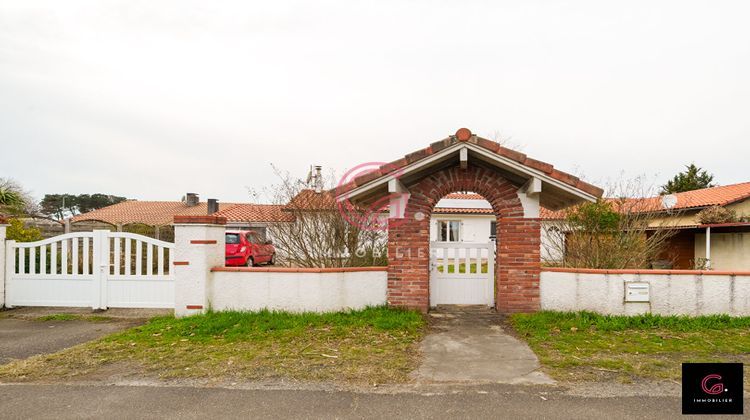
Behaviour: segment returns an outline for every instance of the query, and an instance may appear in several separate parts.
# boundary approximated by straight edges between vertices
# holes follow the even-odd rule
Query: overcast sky
[[[256,1],[67,1],[0,0],[0,177],[13,177],[39,198],[46,193],[110,193],[139,199],[176,200],[189,191],[226,201],[249,201],[247,187],[258,189],[277,181],[270,164],[304,177],[311,163],[341,171],[367,161],[390,161],[466,127],[479,135],[509,138],[531,156],[600,184],[617,177],[644,175],[661,183],[691,161],[713,172],[721,185],[750,180],[750,1],[539,2],[535,1]]]

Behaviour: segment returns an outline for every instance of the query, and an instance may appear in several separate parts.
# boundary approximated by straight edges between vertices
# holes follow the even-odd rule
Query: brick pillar
[[[540,262],[540,218],[499,218],[497,228],[497,264],[496,268],[497,282],[497,310],[502,313],[529,312],[538,311],[540,307],[539,284],[541,263]]]
[[[388,277],[387,298],[388,304],[392,306],[409,308],[427,312],[429,308],[429,219],[416,220],[412,216],[405,219],[389,219],[388,262]]]
[[[203,313],[210,307],[210,294],[211,268],[225,265],[225,232],[226,218],[214,216],[175,216],[174,224],[175,232],[175,254],[173,258],[173,266],[175,277],[175,316],[180,317]]]
[[[6,268],[5,264],[6,254],[6,231],[7,227],[6,220],[0,217],[0,308],[4,307],[5,297],[5,282]]]

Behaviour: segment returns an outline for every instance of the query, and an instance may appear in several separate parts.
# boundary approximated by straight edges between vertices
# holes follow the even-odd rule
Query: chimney
[[[199,205],[199,198],[198,194],[194,193],[187,193],[185,197],[185,201],[186,205],[190,207]]]
[[[214,213],[218,212],[219,208],[219,204],[217,199],[208,199],[207,202],[207,214],[210,215],[214,214]]]
[[[320,165],[316,165],[315,168],[315,175],[314,179],[315,191],[317,193],[321,193],[323,189],[322,168]]]

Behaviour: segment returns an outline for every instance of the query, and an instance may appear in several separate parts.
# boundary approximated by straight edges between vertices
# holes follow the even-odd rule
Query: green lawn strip
[[[61,314],[52,314],[38,317],[33,320],[40,321],[71,321],[80,320],[92,322],[106,322],[111,321],[114,319],[111,317],[95,315],[71,314],[59,313]]]
[[[477,264],[472,262],[469,266],[469,273],[477,273]],[[458,267],[459,269],[458,273],[466,273],[466,263],[460,263]],[[448,273],[455,273],[455,266],[456,265],[452,264],[447,265]],[[481,263],[481,272],[486,273],[488,269],[488,263]],[[440,273],[444,271],[444,267],[442,264],[438,264],[437,269]]]
[[[627,382],[642,378],[680,381],[682,362],[739,362],[750,363],[750,317],[707,316],[697,317],[644,315],[638,316],[603,316],[587,312],[567,313],[545,311],[532,314],[514,314],[509,320],[520,336],[527,341],[545,367],[556,379],[566,381],[578,381],[614,378]]]
[[[129,373],[142,373],[166,378],[251,379],[281,378],[303,380],[378,383],[404,382],[418,362],[417,344],[424,333],[425,323],[421,313],[378,307],[352,312],[322,314],[293,314],[278,312],[218,312],[185,318],[161,317],[154,318],[144,325],[50,355],[42,355],[0,366],[0,378],[15,380],[54,378],[68,378],[93,374],[111,367],[124,366]]]

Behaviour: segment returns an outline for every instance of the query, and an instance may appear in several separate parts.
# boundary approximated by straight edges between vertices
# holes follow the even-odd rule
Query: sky
[[[178,200],[188,191],[227,202],[252,200],[248,190],[261,191],[279,181],[272,165],[303,178],[314,163],[339,174],[364,162],[389,162],[467,127],[480,136],[504,139],[529,155],[600,185],[639,176],[659,185],[692,161],[713,173],[719,185],[750,180],[750,1],[726,1],[378,1],[75,1],[0,0],[0,177],[12,177],[39,198],[47,193],[107,193],[145,200]]]

